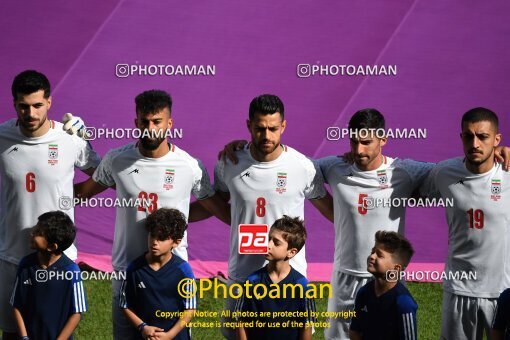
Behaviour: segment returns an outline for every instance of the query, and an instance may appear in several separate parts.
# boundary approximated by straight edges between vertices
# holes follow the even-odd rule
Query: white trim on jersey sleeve
[[[126,295],[126,291],[127,281],[125,280],[123,280],[121,284],[121,286],[119,290],[120,291],[119,296],[119,307],[122,308],[128,308],[127,300]]]
[[[82,281],[75,281],[77,282],[73,282],[73,303],[74,301],[73,307],[74,313],[79,313],[86,312],[87,310],[85,292]]]
[[[413,313],[412,313],[401,314],[402,318],[402,323],[404,330],[404,332],[405,340],[416,340],[416,333]]]
[[[11,306],[14,306],[15,299],[16,297],[16,293],[19,281],[19,276],[16,276],[16,279],[14,287],[11,295],[10,302]]]
[[[184,301],[184,308],[187,309],[196,309],[197,307],[197,302],[196,293],[197,285],[195,284],[187,284],[185,290],[186,288],[186,296],[187,296]]]

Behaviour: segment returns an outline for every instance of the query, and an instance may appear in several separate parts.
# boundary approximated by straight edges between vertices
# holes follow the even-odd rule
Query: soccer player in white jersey
[[[498,119],[495,113],[485,108],[478,107],[467,112],[462,116],[461,135],[465,157],[454,158],[438,163],[431,172],[420,190],[424,196],[453,199],[454,205],[446,207],[446,217],[449,230],[448,237],[448,254],[445,271],[447,279],[443,281],[443,293],[441,339],[482,339],[484,330],[490,340],[490,330],[498,296],[509,284],[508,267],[510,263],[509,251],[510,219],[510,173],[502,170],[502,166],[494,161],[494,150],[498,145],[502,137],[498,129]]]
[[[168,143],[166,137],[167,131],[173,124],[171,113],[172,99],[168,93],[158,90],[149,90],[138,95],[135,100],[136,108],[135,124],[142,132],[139,141],[108,151],[91,179],[79,185],[77,192],[79,197],[88,198],[111,187],[115,187],[117,198],[121,200],[140,199],[140,207],[117,207],[114,240],[112,256],[113,268],[117,271],[126,271],[127,265],[146,250],[147,231],[144,227],[145,220],[148,215],[159,208],[171,208],[178,209],[188,218],[190,194],[194,195],[200,204],[206,209],[226,223],[230,224],[230,208],[212,189],[207,171],[201,162],[173,144]],[[132,325],[128,322],[119,306],[119,291],[122,280],[114,280],[112,284],[113,294],[112,308],[114,327],[114,338],[124,340],[130,337]],[[179,246],[172,251],[184,260],[188,261],[186,233]],[[147,200],[151,202],[149,206],[142,204]]]
[[[63,130],[63,124],[48,119],[48,112],[51,106],[50,84],[46,76],[33,70],[29,70],[16,75],[12,85],[12,92],[17,118],[9,120],[0,125],[0,308],[0,327],[3,331],[3,339],[17,339],[15,323],[9,301],[16,275],[16,267],[20,260],[31,252],[29,242],[30,228],[36,224],[39,215],[49,211],[60,210],[67,208],[59,206],[63,201],[73,196],[73,188],[74,168],[77,167],[91,176],[100,160],[87,142],[75,135],[70,135]],[[77,256],[76,246],[72,245],[64,253],[74,261]],[[64,211],[73,219],[74,210],[71,208]]]
[[[238,249],[239,243],[239,224],[265,224],[269,226],[284,215],[295,217],[304,218],[304,202],[306,198],[326,216],[332,219],[331,198],[324,188],[321,177],[311,161],[297,151],[280,143],[281,136],[285,129],[284,108],[282,101],[275,95],[266,94],[254,98],[250,105],[247,127],[251,135],[251,142],[236,153],[238,163],[218,161],[215,170],[215,188],[226,200],[230,200],[232,216],[228,270],[229,284],[244,283],[248,275],[263,267],[265,262],[265,254],[240,254]],[[289,261],[294,269],[306,276],[305,248]],[[222,328],[223,335],[230,339],[235,338],[235,330],[231,328]],[[226,309],[233,311],[235,300],[229,297],[226,302]]]
[[[379,138],[380,133],[376,133],[377,129],[385,130],[385,121],[383,115],[375,109],[364,109],[354,113],[349,122],[351,154],[354,159],[354,164],[342,157],[332,156],[316,160],[326,181],[330,186],[332,192],[334,208],[335,248],[333,269],[331,283],[334,295],[328,302],[328,311],[335,312],[353,310],[355,297],[358,291],[372,276],[366,269],[366,253],[370,253],[373,237],[378,230],[394,231],[404,234],[405,216],[405,206],[383,206],[375,207],[374,203],[379,199],[400,198],[409,198],[422,182],[432,167],[432,163],[419,162],[408,159],[391,158],[382,154],[382,149],[387,142],[387,138]],[[325,329],[325,339],[348,339],[350,319],[339,319],[330,319],[330,328]]]

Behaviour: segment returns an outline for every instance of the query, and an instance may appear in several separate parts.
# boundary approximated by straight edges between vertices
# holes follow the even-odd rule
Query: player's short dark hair
[[[358,111],[353,115],[349,121],[348,125],[348,129],[353,131],[364,129],[385,129],[385,121],[384,117],[378,110],[371,108],[367,108]]]
[[[161,241],[171,239],[175,241],[184,237],[184,234],[187,228],[187,223],[186,218],[183,213],[176,209],[160,208],[148,216],[146,220],[146,228],[152,238],[156,239]]]
[[[34,70],[27,70],[20,73],[14,78],[11,89],[14,100],[18,99],[17,98],[18,94],[26,95],[31,94],[40,90],[44,90],[44,98],[46,99],[50,97],[51,88],[50,87],[50,83],[46,76],[43,74]]]
[[[171,113],[172,104],[172,100],[170,94],[162,90],[156,90],[154,89],[145,91],[136,96],[135,100],[136,108],[137,113],[145,114],[149,114],[159,112],[167,107]]]
[[[404,268],[406,268],[410,261],[414,253],[414,250],[410,242],[402,235],[396,232],[390,231],[381,230],[376,232],[375,237],[375,242],[381,244],[386,251],[390,252],[395,260],[399,264]]]
[[[38,221],[32,230],[32,235],[37,236],[41,236],[45,238],[49,245],[57,243],[58,247],[55,253],[59,254],[71,246],[75,239],[76,233],[76,228],[70,217],[62,211],[51,211],[43,214],[38,217]]]
[[[492,111],[486,108],[481,107],[477,107],[470,110],[465,113],[464,114],[461,121],[461,130],[464,126],[464,123],[476,123],[482,121],[489,121],[494,127],[496,132],[498,132],[499,126],[499,121],[497,115]]]
[[[278,230],[282,232],[284,240],[288,243],[288,249],[295,248],[299,251],[304,247],[307,236],[307,233],[304,225],[304,221],[299,219],[299,217],[295,217],[293,218],[285,215],[281,218],[276,220],[271,227],[270,231],[274,230]]]
[[[270,94],[263,94],[254,98],[251,102],[249,108],[249,119],[253,121],[255,114],[264,114],[262,115],[273,114],[279,112],[281,116],[281,120],[284,121],[284,104],[278,96]]]

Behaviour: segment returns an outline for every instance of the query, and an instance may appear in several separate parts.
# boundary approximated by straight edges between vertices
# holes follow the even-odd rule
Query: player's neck
[[[37,253],[38,261],[39,265],[43,268],[45,269],[49,267],[59,260],[61,258],[62,254],[62,253],[58,254],[50,253],[52,252],[42,251],[38,251]]]
[[[141,143],[138,143],[138,147],[140,154],[141,154],[145,157],[152,158],[159,158],[165,156],[170,150],[169,143],[166,141],[162,142],[157,148],[153,150],[144,149]]]
[[[250,153],[253,159],[254,158],[256,161],[261,162],[268,162],[276,160],[282,153],[283,149],[281,144],[279,144],[273,152],[269,154],[264,154],[260,152],[254,147],[253,142],[250,146]]]
[[[376,296],[378,296],[378,297],[382,295],[396,286],[397,282],[390,282],[386,280],[386,277],[375,277],[375,282],[374,287]]]
[[[493,168],[495,163],[493,154],[491,157],[490,157],[484,162],[480,164],[474,164],[466,160],[465,165],[467,170],[475,174],[482,174],[491,171]]]
[[[284,279],[289,274],[291,270],[291,265],[290,267],[289,261],[281,260],[278,260],[274,261],[270,261],[267,266],[267,268],[269,276],[274,283],[277,283]]]
[[[50,120],[46,118],[46,119],[42,126],[38,129],[34,131],[30,131],[26,129],[20,124],[19,127],[20,132],[25,136],[31,138],[35,138],[40,137],[46,134],[49,130],[51,126]]]
[[[171,260],[171,259],[173,255],[171,251],[167,253],[158,256],[152,255],[150,251],[146,254],[146,259],[149,265],[152,269],[156,271],[158,270]]]
[[[384,156],[383,156],[381,152],[374,160],[369,163],[365,165],[361,165],[357,164],[355,165],[362,171],[372,171],[378,169],[383,163]]]

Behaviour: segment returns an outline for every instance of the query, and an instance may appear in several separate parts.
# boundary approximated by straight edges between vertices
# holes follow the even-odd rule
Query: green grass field
[[[111,339],[112,330],[111,307],[111,284],[107,281],[86,281],[85,286],[88,294],[89,310],[84,316],[75,334],[75,338],[80,339]],[[420,339],[438,339],[440,334],[441,303],[442,295],[441,285],[437,284],[424,283],[408,283],[407,285],[419,306],[418,313],[418,334]],[[214,299],[212,292],[199,301],[199,310],[206,311],[217,311],[219,314],[223,309],[223,299]],[[194,339],[222,339],[219,329],[193,328],[193,335]],[[326,311],[327,307],[327,299],[320,299],[316,301],[318,311]],[[323,329],[317,329],[313,337],[315,339],[324,339],[323,334]],[[209,321],[216,321],[212,319],[196,319],[194,320]],[[322,322],[327,321],[323,318],[317,321]]]

